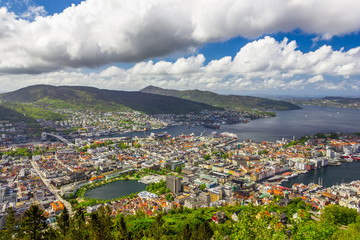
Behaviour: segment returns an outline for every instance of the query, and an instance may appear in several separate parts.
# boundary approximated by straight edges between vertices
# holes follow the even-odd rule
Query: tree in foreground
[[[88,239],[89,234],[87,228],[86,222],[84,209],[80,207],[80,208],[77,209],[74,215],[70,220],[69,239]]]
[[[187,222],[184,227],[182,229],[177,239],[180,240],[190,240],[192,234],[190,228],[190,226]]]
[[[61,213],[56,219],[57,219],[57,226],[61,235],[64,237],[68,234],[70,227],[70,217],[67,208],[65,207],[63,211]]]
[[[321,215],[321,218],[325,221],[331,222],[335,224],[347,225],[355,222],[357,217],[359,215],[355,209],[352,209],[331,204],[326,207],[323,211]]]
[[[115,239],[118,240],[129,240],[131,239],[131,235],[128,231],[126,225],[124,216],[121,214],[117,220],[116,223]]]
[[[105,240],[113,239],[112,234],[113,225],[112,220],[110,215],[111,211],[109,207],[107,206],[105,207],[99,207],[99,209],[95,212],[90,214],[89,224],[89,228],[91,229],[90,233],[91,239],[100,240]]]
[[[151,238],[158,240],[162,239],[162,237],[164,234],[164,230],[163,226],[164,222],[162,213],[159,213],[159,214],[155,216],[155,220],[154,224],[150,227],[150,231],[149,233]]]
[[[292,238],[297,240],[308,239],[325,240],[330,239],[334,232],[336,232],[339,228],[335,225],[331,223],[322,221],[318,222],[311,220],[304,220],[306,221],[302,221],[298,224],[299,223],[294,223],[293,228],[297,231],[293,231]]]
[[[211,227],[208,221],[204,221],[204,222],[197,226],[195,228],[192,234],[190,239],[193,240],[210,240],[212,237],[214,233],[213,229]]]
[[[15,216],[16,211],[11,207],[8,207],[6,213],[6,222],[5,226],[6,232],[6,238],[9,239],[15,239],[17,238],[18,228],[19,223],[20,222],[16,221]]]
[[[47,227],[46,221],[46,217],[44,215],[44,210],[40,209],[38,205],[33,205],[25,212],[25,216],[21,224],[21,228],[22,232],[24,235],[25,239],[29,239],[34,240],[41,239],[44,233],[44,231]]]
[[[284,226],[280,224],[278,218],[272,216],[268,211],[264,210],[257,212],[255,207],[250,205],[245,211],[241,211],[238,216],[239,221],[234,224],[232,231],[231,237],[234,239],[246,239],[250,240],[255,239],[284,239],[282,240],[288,239],[288,235],[286,234]]]
[[[348,229],[339,228],[331,237],[331,239],[337,240],[340,239],[352,240],[356,240],[360,239],[360,216],[358,216],[356,222],[348,225]]]

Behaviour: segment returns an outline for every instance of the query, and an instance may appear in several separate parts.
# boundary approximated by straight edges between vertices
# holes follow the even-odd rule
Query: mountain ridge
[[[291,103],[284,101],[274,100],[266,98],[255,97],[249,96],[227,95],[223,95],[219,94],[209,91],[202,91],[197,89],[193,90],[186,90],[182,91],[170,89],[165,89],[151,85],[140,90],[140,92],[170,96],[176,97],[202,103],[209,104],[209,105],[227,108],[252,109],[256,108],[260,110],[288,110],[301,109],[301,107]]]
[[[133,92],[102,89],[84,86],[63,86],[41,85],[33,85],[11,92],[0,94],[0,99],[4,102],[27,103],[31,103],[39,106],[53,108],[70,108],[79,110],[84,108],[96,111],[117,111],[127,109],[131,109],[151,114],[175,113],[179,114],[183,114],[191,112],[199,112],[205,109],[216,110],[221,108],[197,102],[192,101],[169,96],[158,95],[133,91]]]

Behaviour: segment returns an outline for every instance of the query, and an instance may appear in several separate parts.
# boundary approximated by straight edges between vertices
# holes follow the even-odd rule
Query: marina
[[[282,182],[281,185],[286,187],[290,187],[296,183],[302,183],[307,185],[311,183],[321,183],[324,187],[328,187],[339,184],[344,183],[348,183],[355,180],[359,180],[360,165],[360,161],[358,161],[343,163],[339,166],[332,166],[330,165],[326,167],[318,169],[312,170],[305,174],[300,174],[296,177],[292,178]]]

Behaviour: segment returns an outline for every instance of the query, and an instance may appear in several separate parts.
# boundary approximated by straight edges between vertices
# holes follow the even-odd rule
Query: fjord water
[[[360,110],[356,109],[351,109],[315,106],[302,106],[303,108],[299,110],[278,111],[276,112],[277,116],[272,118],[266,118],[254,120],[247,123],[244,123],[232,125],[221,125],[220,129],[216,132],[229,132],[237,134],[239,141],[250,139],[254,141],[275,141],[284,138],[290,139],[294,136],[297,138],[303,136],[319,133],[338,132],[349,133],[360,132]],[[185,126],[175,126],[165,129],[151,130],[147,132],[141,132],[126,134],[121,136],[138,136],[140,137],[148,135],[152,132],[156,133],[166,131],[173,136],[177,136],[183,134],[189,134],[193,133],[196,135],[207,135],[215,130],[205,128],[202,126],[191,127]]]
[[[276,112],[277,116],[272,118],[267,118],[254,120],[247,123],[231,125],[222,125],[217,132],[228,132],[237,133],[239,141],[250,139],[254,141],[275,141],[279,139],[297,137],[319,133],[338,132],[349,133],[360,132],[360,110],[339,108],[312,106],[301,106],[304,108],[299,110],[279,111]],[[342,166],[330,166],[307,173],[283,183],[284,186],[291,187],[293,183],[301,183],[308,184],[312,182],[317,183],[320,178],[325,187],[360,179],[359,173],[360,169],[360,162],[354,162],[352,163],[343,163]],[[85,197],[94,198],[111,199],[117,197],[144,190],[146,186],[141,183],[137,185],[135,181],[119,181],[86,191]],[[191,127],[185,126],[175,126],[166,129],[162,129],[126,134],[121,136],[137,136],[141,137],[149,135],[152,132],[156,133],[166,131],[173,136],[184,134],[207,135],[215,130],[205,128],[202,126]]]
[[[298,177],[290,179],[289,181],[283,182],[280,184],[285,187],[290,187],[296,183],[302,183],[306,184],[313,183],[319,184],[320,183],[325,187],[329,187],[333,185],[337,185],[343,183],[348,183],[355,180],[360,180],[359,169],[360,171],[360,161],[355,161],[357,162],[344,163],[340,166],[329,166],[311,171],[305,174],[299,175]]]

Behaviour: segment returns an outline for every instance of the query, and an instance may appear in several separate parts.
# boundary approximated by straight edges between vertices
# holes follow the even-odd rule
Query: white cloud
[[[22,18],[32,20],[39,16],[46,16],[47,13],[44,7],[42,6],[29,6],[27,10],[22,14],[21,15]]]
[[[312,39],[313,44],[312,47],[313,47],[320,41],[324,40],[328,40],[332,39],[333,35],[330,33],[326,33],[319,35]]]
[[[354,0],[314,0],[310,1],[296,0],[274,0],[270,1],[256,0],[225,0],[221,1],[211,0],[158,0],[154,1],[142,0],[86,0],[77,5],[72,5],[61,13],[46,17],[38,16],[32,21],[26,20],[7,11],[5,7],[0,8],[0,73],[38,73],[60,69],[87,67],[93,67],[114,62],[136,62],[155,57],[167,55],[176,52],[191,51],[195,47],[208,42],[225,40],[237,36],[248,38],[256,38],[265,34],[275,33],[281,31],[285,32],[300,29],[306,32],[318,34],[324,39],[328,39],[334,36],[360,31],[360,1]],[[258,63],[250,62],[242,62],[240,71],[246,71],[252,69],[259,71],[273,66],[268,66],[266,60]],[[34,16],[44,14],[42,7],[38,7],[28,11],[27,16]],[[293,60],[291,55],[284,64],[283,68],[289,67]],[[294,46],[284,43],[291,53]],[[269,53],[277,53],[268,48]]]
[[[229,71],[229,69],[231,65],[232,58],[228,56],[223,58],[222,58],[218,60],[213,60],[207,65],[205,70],[210,73],[224,72]]]
[[[317,76],[312,77],[307,80],[308,83],[315,83],[319,82],[324,81],[324,77],[321,75],[315,75]]]
[[[150,74],[157,75],[180,75],[192,73],[200,71],[200,70],[203,65],[205,58],[201,53],[198,56],[186,58],[180,58],[174,63],[164,61],[160,61],[156,63],[152,61],[138,63],[129,71],[133,74],[152,75]]]
[[[346,90],[346,83],[347,82],[343,81],[339,83],[328,82],[322,83],[315,88],[319,89],[324,90],[324,89],[327,90]],[[355,90],[357,90],[353,88],[355,85],[352,85],[351,88],[352,88]]]
[[[105,77],[103,78],[109,77],[113,77],[120,76],[125,74],[125,70],[122,69],[115,66],[111,66],[101,72],[99,75],[101,77]]]
[[[116,66],[111,66],[101,72],[85,74],[80,71],[66,71],[62,70],[54,72],[35,75],[24,74],[16,75],[1,75],[0,80],[4,89],[11,90],[20,87],[40,83],[58,85],[90,85],[103,88],[126,90],[138,90],[150,84],[167,88],[186,89],[198,89],[227,92],[250,90],[268,90],[291,91],[311,90],[315,89],[337,91],[344,90],[359,91],[360,63],[360,48],[354,48],[347,51],[342,50],[334,51],[330,46],[322,46],[316,51],[305,53],[297,50],[295,41],[290,42],[286,39],[280,42],[270,37],[265,38],[245,44],[239,51],[233,59],[229,56],[205,64],[205,58],[202,54],[185,58],[180,58],[174,62],[160,61],[155,63],[154,61],[139,62],[129,69],[123,69]]]

